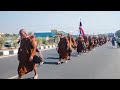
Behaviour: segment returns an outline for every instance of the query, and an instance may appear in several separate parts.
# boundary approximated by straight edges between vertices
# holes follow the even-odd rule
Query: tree
[[[16,48],[17,48],[18,42],[17,44],[17,40],[18,36],[13,36],[12,39],[13,43],[13,47]]]
[[[3,44],[3,40],[1,36],[0,41],[0,49],[1,51]]]
[[[4,45],[6,38],[3,34],[0,38],[0,50],[1,50],[3,45]]]
[[[120,30],[119,30],[115,32],[115,35],[118,37],[120,37]]]
[[[5,37],[9,37],[11,35],[6,33],[5,36]]]
[[[37,42],[37,46],[39,46],[42,42],[42,38],[36,38]]]
[[[14,36],[18,37],[20,35],[16,34],[11,35],[14,37]]]
[[[43,39],[42,42],[43,44],[47,45],[47,43],[46,39]]]
[[[12,39],[12,41],[17,40],[18,36],[13,36]]]

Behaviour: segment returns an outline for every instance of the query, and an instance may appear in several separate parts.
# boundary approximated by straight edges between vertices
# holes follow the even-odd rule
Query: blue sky
[[[78,34],[79,32],[79,25],[80,19],[81,17],[82,21],[83,28],[86,34],[93,34],[104,33],[115,32],[115,31],[120,29],[120,11],[0,11],[0,32],[7,33],[18,33],[20,29],[24,28],[25,29],[28,31],[37,32],[46,32],[51,30],[52,29],[56,29],[60,31],[71,32],[72,30],[73,34]]]

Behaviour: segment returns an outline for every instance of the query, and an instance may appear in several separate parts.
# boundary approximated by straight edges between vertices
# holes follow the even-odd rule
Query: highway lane
[[[73,51],[72,56],[72,60],[68,61],[68,63],[64,63],[60,65],[57,65],[56,63],[58,60],[58,55],[55,49],[48,50],[46,51],[42,51],[44,58],[45,63],[42,65],[38,67],[38,78],[41,79],[119,79],[120,77],[120,49],[118,48],[112,48],[109,42],[105,45],[100,47],[95,48],[95,50],[92,50],[90,53],[84,54],[78,57],[76,51]],[[18,64],[17,57],[15,56],[11,56],[13,57],[0,58],[0,78],[4,79],[12,77],[17,75],[17,68]],[[23,79],[29,79],[33,77],[33,72],[30,72],[30,73],[24,76]]]

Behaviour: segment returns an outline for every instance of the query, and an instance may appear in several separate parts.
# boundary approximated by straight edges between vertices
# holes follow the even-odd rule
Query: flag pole
[[[81,25],[79,28],[80,28],[79,31],[79,35],[81,35],[80,31],[81,33],[81,27],[80,29]],[[81,17],[80,19],[80,24],[81,22]]]

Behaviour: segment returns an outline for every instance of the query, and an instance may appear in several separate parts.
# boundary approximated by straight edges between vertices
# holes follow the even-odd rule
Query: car
[[[7,40],[4,45],[6,47],[12,47],[13,45],[13,44],[12,40]]]

